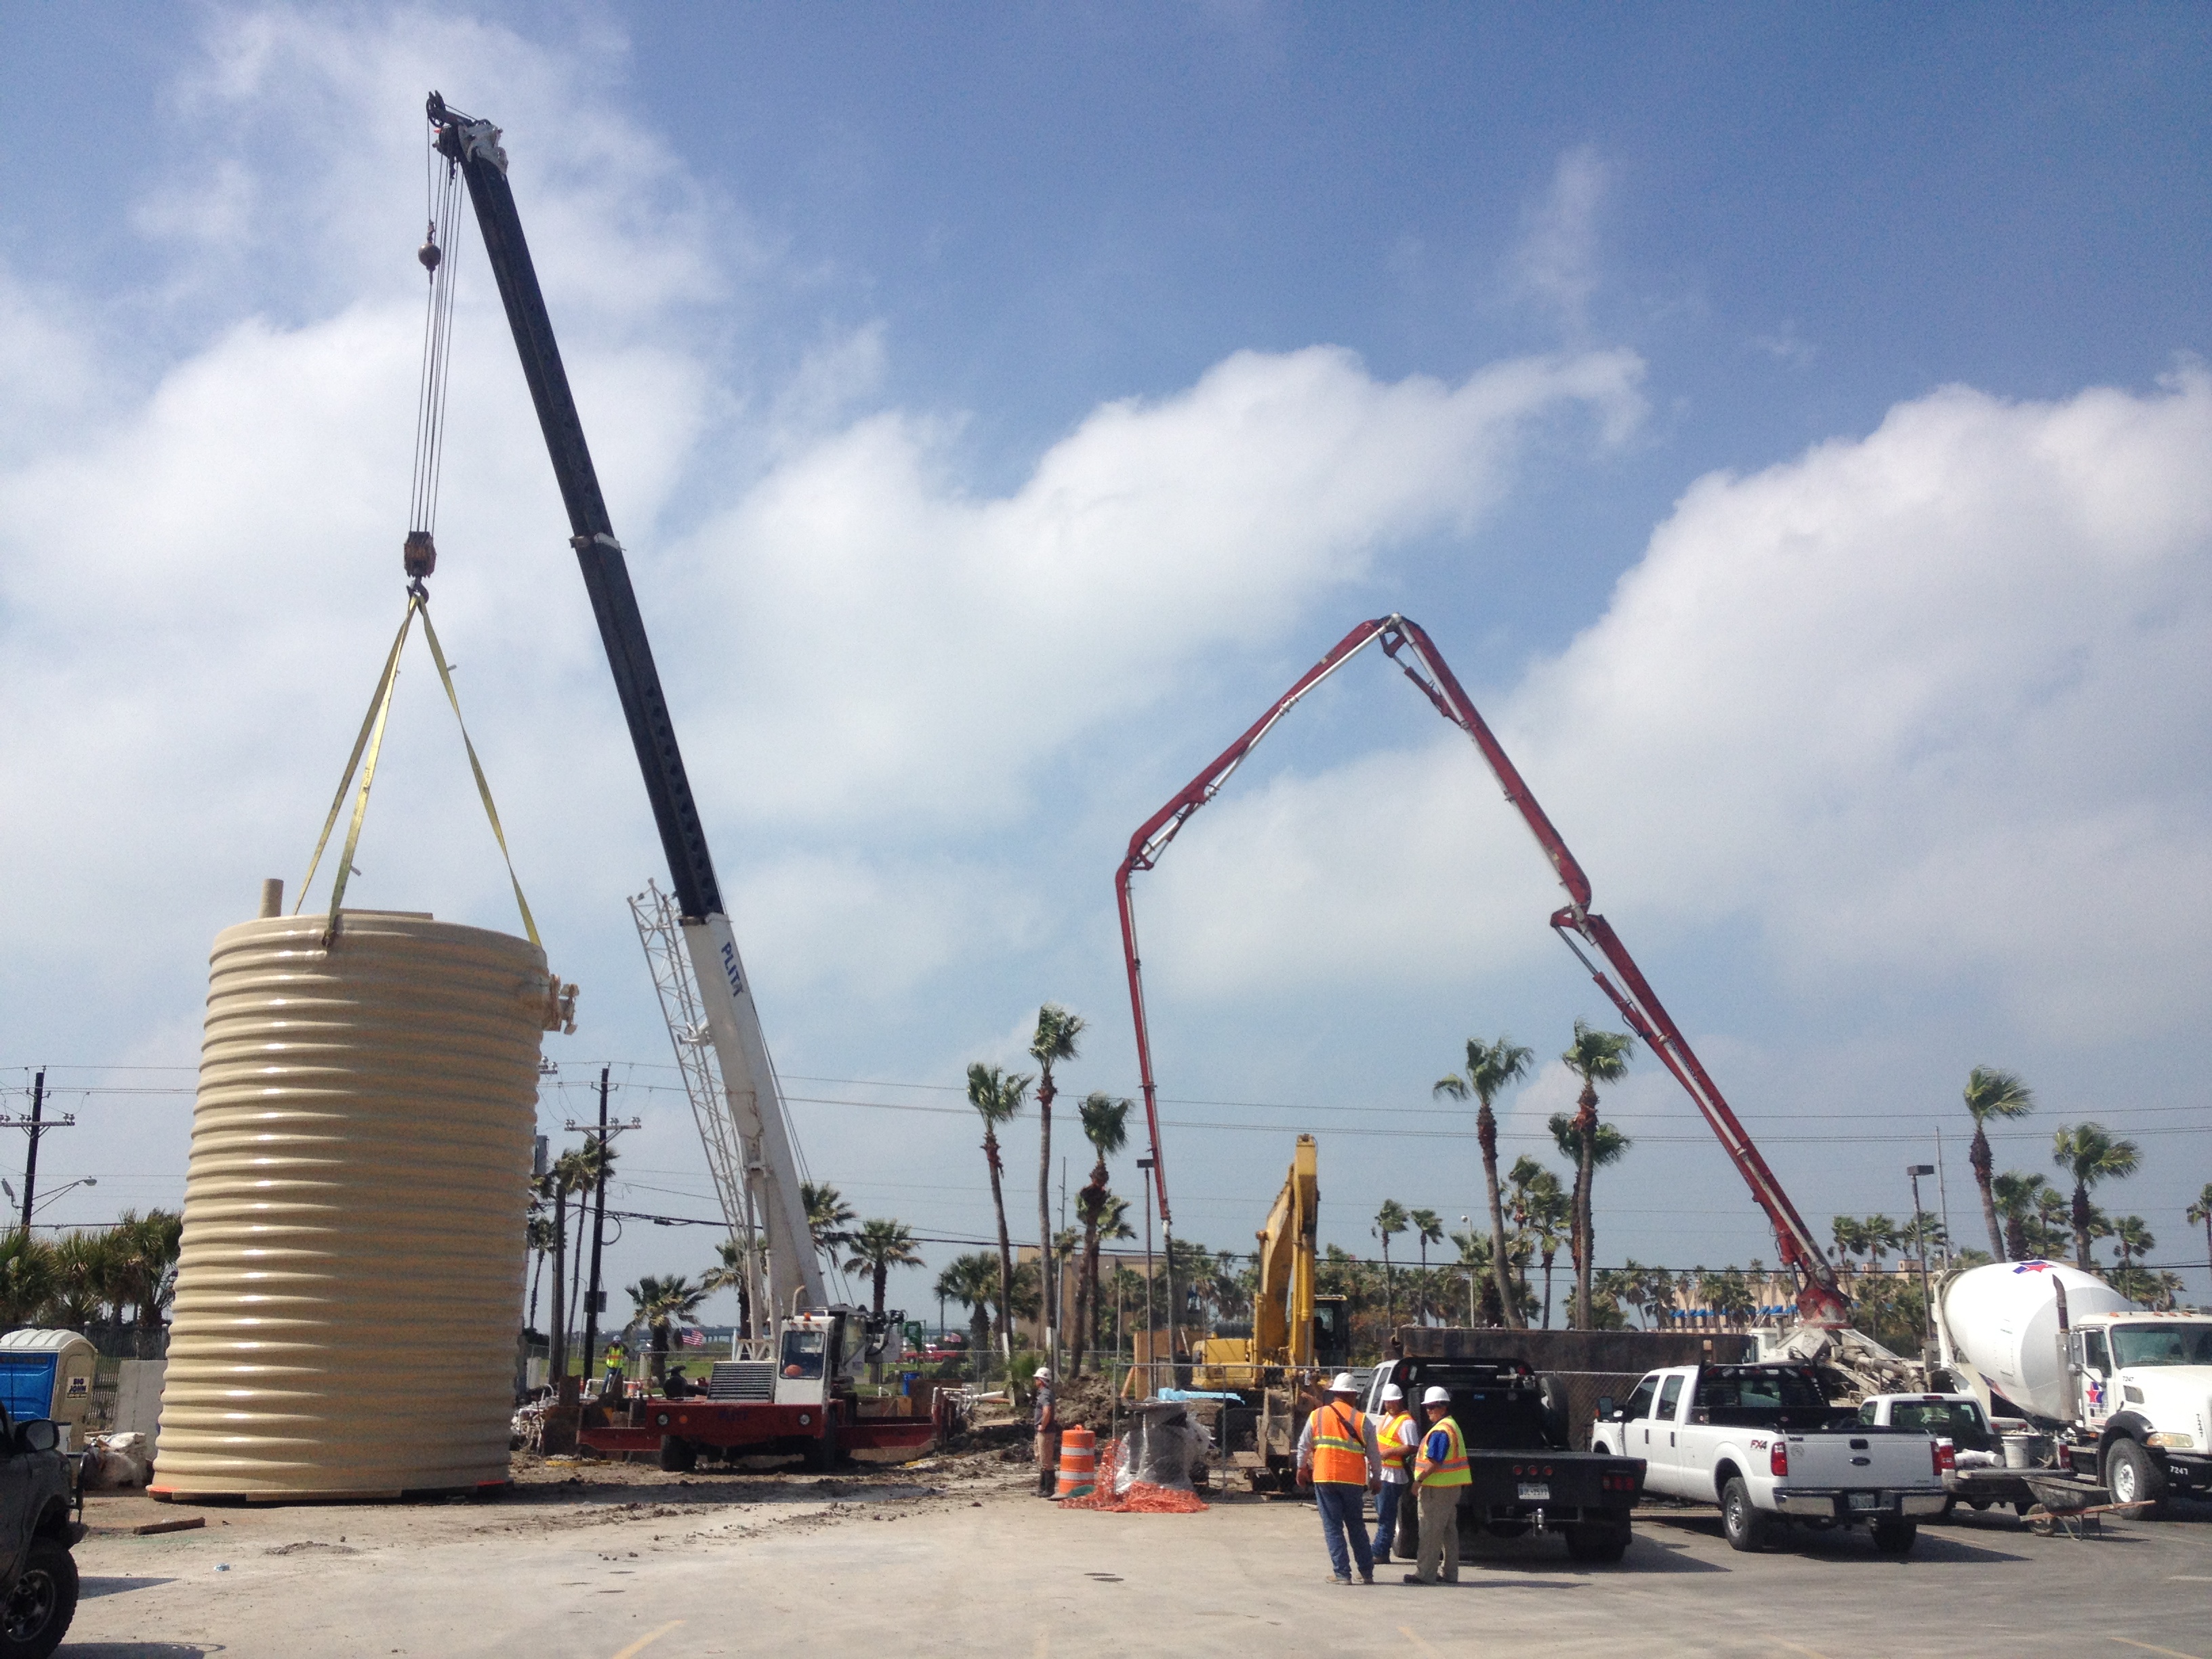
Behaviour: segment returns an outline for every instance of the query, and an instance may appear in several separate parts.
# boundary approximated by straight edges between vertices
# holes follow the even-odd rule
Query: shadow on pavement
[[[65,1642],[57,1651],[66,1659],[203,1659],[228,1650],[222,1644],[123,1643],[100,1643],[82,1644]]]
[[[175,1582],[174,1578],[133,1576],[108,1577],[85,1576],[80,1577],[80,1600],[89,1599],[164,1585]]]

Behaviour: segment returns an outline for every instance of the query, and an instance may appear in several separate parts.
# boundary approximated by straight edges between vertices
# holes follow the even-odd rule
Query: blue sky
[[[68,1087],[188,1086],[194,1051],[206,942],[270,872],[295,878],[392,619],[418,333],[422,90],[505,125],[514,181],[662,659],[781,1064],[791,1084],[810,1164],[862,1206],[948,1237],[987,1230],[981,1159],[958,1117],[828,1103],[949,1104],[965,1060],[1012,1058],[1024,1012],[1051,996],[1094,1021],[1074,1088],[1134,1089],[1109,884],[1127,833],[1357,618],[1401,608],[1429,626],[1583,857],[1611,915],[1811,1216],[1898,1209],[1972,1063],[2021,1070],[2046,1102],[2004,1161],[2040,1169],[2050,1128],[2088,1115],[2142,1139],[2148,1167],[2111,1200],[2149,1219],[2166,1260],[2202,1260],[2179,1212],[2212,1175],[2202,1086],[2170,1060],[2208,1012],[2205,615],[2212,544],[2205,17],[2179,8],[1548,9],[895,8],[200,9],[112,20],[17,4],[0,9],[0,498],[9,866],[2,1066],[51,1063]],[[1426,1097],[1466,1036],[1507,1030],[1548,1055],[1603,1004],[1544,933],[1545,872],[1460,744],[1370,663],[1304,708],[1141,887],[1164,1092],[1182,1101],[1168,1147],[1183,1231],[1233,1247],[1257,1224],[1299,1127],[1322,1135],[1325,1233],[1358,1246],[1381,1199],[1473,1212],[1474,1152]],[[519,380],[473,240],[463,246],[441,623],[558,965],[586,985],[584,1030],[556,1045],[565,1082],[624,1063],[636,1207],[706,1212],[690,1139],[621,902],[659,865]],[[1601,1207],[1601,1255],[1691,1265],[1774,1253],[1719,1152],[1648,1061],[1616,1103],[1638,1146]],[[364,864],[374,902],[500,925],[501,884],[435,707],[404,701]],[[45,1163],[102,1181],[50,1213],[90,1220],[179,1192],[189,1096],[95,1094]],[[616,1274],[687,1264],[696,1243],[650,1228],[617,1248]],[[1553,1067],[1508,1117],[1528,1137],[1564,1097]],[[1974,1236],[1954,1143],[1954,1222]]]

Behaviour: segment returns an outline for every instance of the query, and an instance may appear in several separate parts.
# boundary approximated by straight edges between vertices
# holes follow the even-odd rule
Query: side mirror
[[[21,1424],[15,1433],[18,1449],[33,1452],[52,1452],[59,1444],[59,1432],[57,1425],[47,1419],[33,1419]]]
[[[1601,1420],[1621,1420],[1616,1413],[1614,1398],[1608,1395],[1601,1395],[1596,1403],[1596,1416]]]

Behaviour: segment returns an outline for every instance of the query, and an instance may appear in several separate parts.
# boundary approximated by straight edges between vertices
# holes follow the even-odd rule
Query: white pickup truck
[[[1692,1365],[1653,1371],[1642,1379],[1625,1406],[1601,1400],[1590,1449],[1647,1460],[1644,1489],[1650,1495],[1720,1504],[1727,1540],[1740,1552],[1762,1549],[1780,1526],[1792,1522],[1818,1529],[1868,1525],[1877,1551],[1900,1555],[1913,1548],[1918,1519],[1943,1513],[1948,1496],[1942,1480],[1951,1444],[1920,1431],[1865,1425],[1828,1403],[1813,1367],[1797,1364]]]

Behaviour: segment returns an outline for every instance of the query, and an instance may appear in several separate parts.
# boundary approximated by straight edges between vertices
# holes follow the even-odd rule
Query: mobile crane
[[[716,1364],[707,1399],[655,1399],[631,1406],[629,1422],[585,1428],[579,1438],[602,1451],[659,1450],[664,1468],[687,1468],[702,1449],[730,1453],[799,1449],[824,1466],[842,1449],[908,1447],[927,1442],[932,1425],[908,1419],[860,1418],[852,1381],[860,1364],[880,1355],[902,1316],[828,1304],[803,1203],[789,1130],[752,992],[733,935],[619,540],[616,538],[507,176],[507,159],[495,124],[461,114],[433,91],[425,104],[434,150],[465,184],[571,524],[573,546],[595,615],[669,866],[681,927],[742,1149],[744,1177],[767,1238],[769,1316],[780,1322],[773,1357]],[[426,246],[422,261],[436,282],[441,258]],[[410,535],[408,568],[416,574],[418,555]]]
[[[1550,917],[1551,925],[1631,1026],[1686,1091],[1746,1181],[1773,1229],[1784,1263],[1796,1275],[1798,1316],[1816,1346],[1828,1333],[1851,1347],[1850,1304],[1814,1234],[1804,1222],[1675,1023],[1605,917],[1590,909],[1592,888],[1583,870],[1422,627],[1395,612],[1354,627],[1209,765],[1134,831],[1116,875],[1115,887],[1157,1199],[1164,1227],[1170,1214],[1164,1162],[1160,1154],[1156,1085],[1140,968],[1131,880],[1135,872],[1151,870],[1189,817],[1218,794],[1250,752],[1291,708],[1365,648],[1377,643],[1441,714],[1468,735],[1551,865],[1569,900]],[[1591,961],[1585,945],[1602,957],[1612,975]]]

